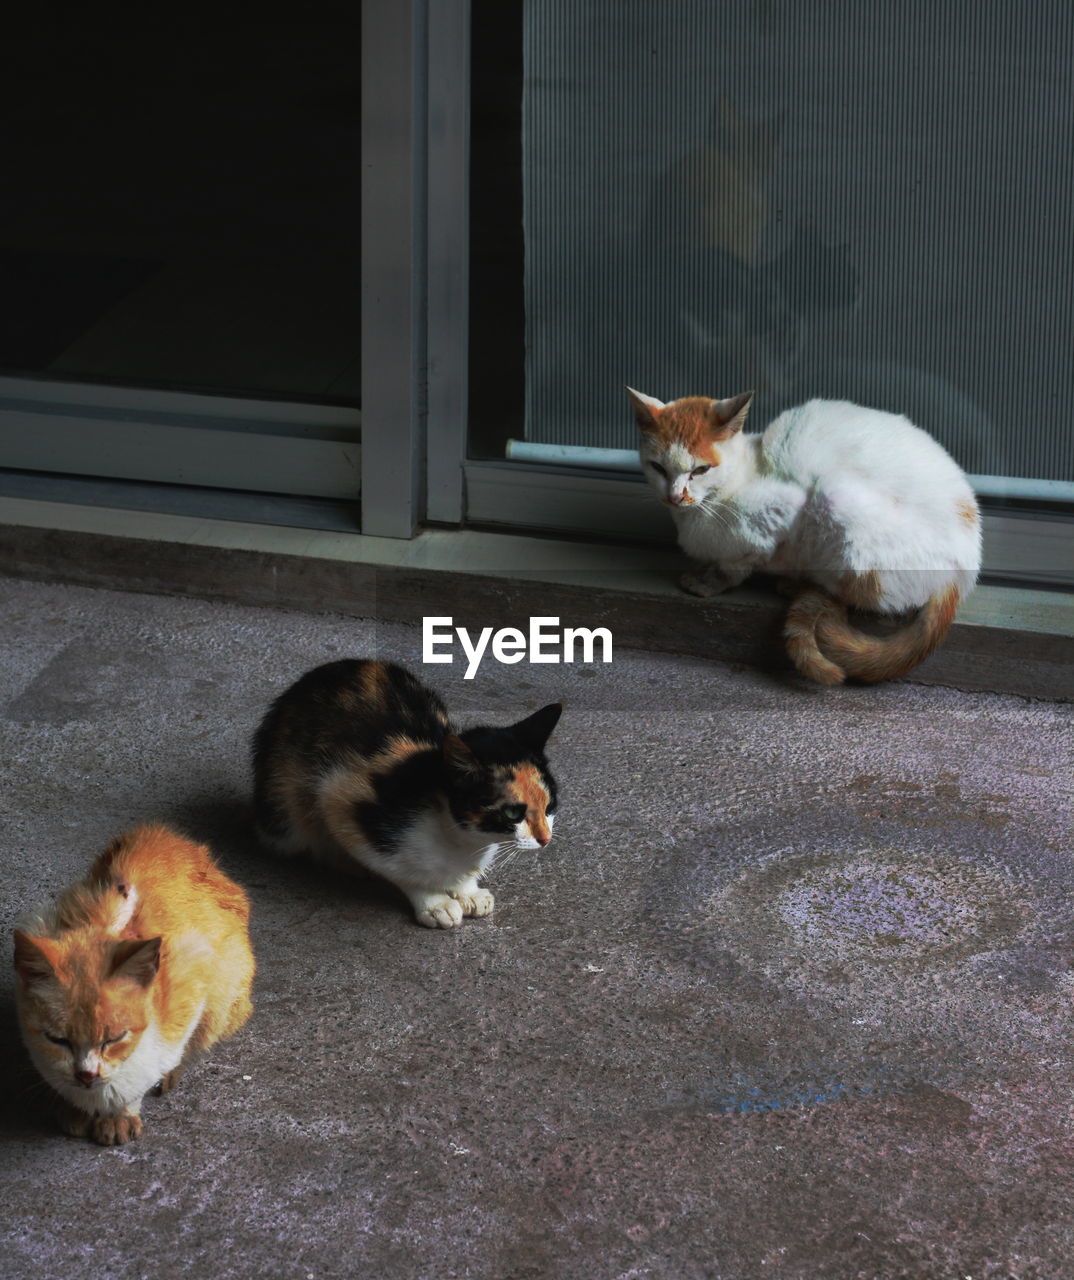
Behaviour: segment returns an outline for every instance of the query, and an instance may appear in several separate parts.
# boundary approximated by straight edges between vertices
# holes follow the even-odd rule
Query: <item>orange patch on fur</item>
[[[404,735],[393,735],[387,742],[384,747],[369,759],[367,767],[369,774],[387,772],[417,752],[430,749],[433,744],[425,742],[418,742]]]
[[[335,846],[338,855],[347,854],[346,860],[340,864],[353,871],[353,861],[347,852],[370,842],[358,816],[358,807],[375,799],[375,776],[388,773],[416,753],[431,749],[434,744],[398,734],[390,738],[376,754],[367,758],[356,751],[342,754],[333,770],[312,785],[303,766],[294,764],[295,787],[288,793],[278,792],[288,807],[294,828],[304,836],[310,848],[325,851]]]
[[[860,572],[847,572],[840,581],[843,601],[855,608],[865,610],[876,610],[883,596],[883,592],[879,572],[875,570]]]
[[[654,435],[667,447],[677,443],[683,445],[692,456],[710,465],[719,465],[720,457],[714,443],[717,434],[710,413],[712,401],[706,397],[687,397],[671,403],[654,415],[653,430],[648,433]]]
[[[976,525],[978,521],[978,510],[975,502],[970,499],[965,499],[956,503],[956,511],[960,519],[972,527]]]
[[[379,707],[386,705],[388,691],[391,683],[389,675],[385,664],[378,662],[370,662],[362,668],[360,679],[360,691],[363,698],[368,704]]]
[[[348,714],[360,714],[371,709],[383,709],[386,705],[390,680],[384,664],[376,661],[367,661],[359,668],[354,684],[340,687],[335,695],[338,703]]]
[[[788,654],[800,672],[822,685],[840,684],[845,678],[845,671],[821,652],[817,642],[817,628],[822,619],[831,614],[837,618],[845,616],[845,608],[822,591],[806,586],[789,605],[784,627],[784,637]]]
[[[547,843],[551,836],[546,817],[546,809],[550,796],[541,779],[539,770],[533,765],[526,764],[518,767],[507,787],[507,793],[514,802],[526,805],[526,820],[533,835],[537,840]]]
[[[821,609],[816,616],[813,643],[823,660],[831,662],[847,676],[869,683],[903,676],[927,658],[943,640],[953,621],[960,599],[958,586],[952,585],[931,598],[908,624],[890,635],[881,637],[869,635],[850,626],[840,606],[827,610]],[[814,673],[800,666],[808,675]],[[791,657],[799,664],[793,652]]]
[[[294,828],[312,848],[327,835],[317,797],[317,785],[302,762],[290,754],[277,759],[267,786],[267,793],[282,810],[292,816],[291,821]]]

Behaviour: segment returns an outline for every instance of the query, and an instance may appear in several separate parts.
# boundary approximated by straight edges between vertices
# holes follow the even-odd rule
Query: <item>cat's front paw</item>
[[[464,916],[464,910],[462,904],[447,893],[416,895],[413,900],[417,921],[425,927],[449,929],[461,924]]]
[[[727,583],[722,583],[711,575],[704,573],[685,572],[680,578],[680,585],[687,592],[703,598],[710,597],[719,593],[726,588]]]
[[[460,904],[464,917],[483,917],[492,913],[494,906],[494,897],[492,893],[482,888],[476,888],[460,891],[452,891],[451,896]]]
[[[140,1137],[143,1131],[142,1119],[136,1115],[97,1116],[93,1122],[92,1137],[98,1144],[106,1146],[118,1146]]]

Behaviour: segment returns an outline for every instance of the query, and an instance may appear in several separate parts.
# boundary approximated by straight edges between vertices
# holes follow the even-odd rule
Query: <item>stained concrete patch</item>
[[[835,975],[870,964],[918,969],[951,962],[1007,943],[1031,914],[1032,906],[1023,889],[995,872],[936,852],[918,860],[897,849],[883,847],[837,855],[822,853],[780,860],[742,879],[714,909],[714,927],[731,917],[737,927],[768,938],[784,957],[798,956],[808,969],[822,968]]]

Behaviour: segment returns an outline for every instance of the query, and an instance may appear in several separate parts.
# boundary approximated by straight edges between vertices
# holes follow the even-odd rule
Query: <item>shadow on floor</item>
[[[410,907],[404,895],[387,882],[356,867],[353,872],[332,867],[306,857],[283,857],[265,848],[255,834],[252,808],[248,801],[237,796],[216,793],[179,801],[165,816],[178,830],[211,847],[223,868],[248,890],[267,890],[305,899],[322,896],[328,904],[339,902],[341,898],[411,915]]]
[[[8,1051],[0,1056],[0,1142],[10,1140],[27,1140],[45,1135],[55,1135],[58,1131],[53,1115],[55,1096],[38,1074],[29,1060],[19,1032],[13,993],[9,991],[0,996],[0,1026],[8,1029]]]

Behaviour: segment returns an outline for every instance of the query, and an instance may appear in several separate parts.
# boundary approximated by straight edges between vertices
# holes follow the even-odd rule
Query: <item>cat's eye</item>
[[[505,819],[513,823],[518,823],[524,819],[526,812],[526,806],[523,804],[507,805],[501,810]]]
[[[654,461],[650,461],[649,465],[660,475],[666,478],[667,473],[664,467],[660,464]]]
[[[124,1031],[110,1038],[105,1038],[101,1043],[102,1050],[125,1039],[129,1032]]]
[[[691,475],[693,477],[699,476],[711,469],[711,464],[704,464],[696,467],[692,470]]]
[[[61,1047],[71,1048],[70,1041],[64,1037],[56,1036],[47,1032],[43,1032],[44,1036],[49,1042]]]

